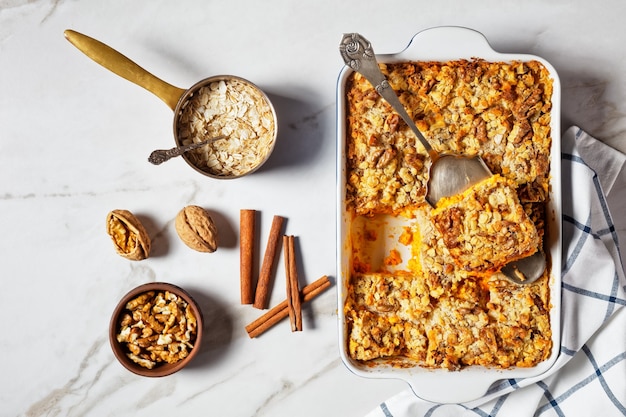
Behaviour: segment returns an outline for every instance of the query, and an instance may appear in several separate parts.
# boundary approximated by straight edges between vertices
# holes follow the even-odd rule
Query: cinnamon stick
[[[297,269],[295,253],[295,241],[294,236],[287,236],[286,245],[288,249],[286,254],[287,262],[287,296],[291,326],[293,331],[302,331],[302,317],[299,290]]]
[[[287,300],[285,300],[274,307],[253,322],[246,326],[246,330],[250,338],[254,338],[259,336],[277,323],[284,319],[289,315],[287,303]],[[323,276],[311,284],[304,287],[300,293],[301,302],[307,302],[313,299],[327,289],[331,284],[327,276]]]
[[[240,212],[240,277],[241,299],[241,304],[252,304],[254,300],[253,285],[252,286],[253,272],[254,242],[255,228],[255,223],[256,211],[249,209],[242,209]]]
[[[271,273],[274,266],[277,250],[280,240],[280,236],[284,218],[280,216],[275,215],[273,219],[267,244],[256,288],[255,299],[253,305],[255,308],[262,309],[266,309],[269,299],[271,279]]]
[[[291,291],[292,282],[291,275],[291,265],[290,263],[291,259],[290,254],[291,248],[289,244],[289,237],[285,235],[283,238],[283,245],[285,269],[285,273],[286,279],[287,307],[292,331],[295,331],[295,311],[293,307],[293,301]]]

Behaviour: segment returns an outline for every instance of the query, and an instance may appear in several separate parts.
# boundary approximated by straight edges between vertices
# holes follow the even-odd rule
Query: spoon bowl
[[[511,281],[521,285],[527,285],[531,284],[541,277],[545,271],[547,262],[545,253],[541,249],[530,256],[508,264],[504,266],[501,272]]]

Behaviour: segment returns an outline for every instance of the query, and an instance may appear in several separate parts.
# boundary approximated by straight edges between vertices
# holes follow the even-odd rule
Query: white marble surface
[[[418,30],[441,25],[464,25],[483,32],[497,51],[538,54],[557,67],[563,87],[563,130],[573,124],[626,152],[626,33],[622,21],[626,8],[624,1],[438,1],[215,1],[183,0],[85,1],[0,0],[0,269],[3,311],[10,312],[0,323],[0,416],[98,416],[103,415],[360,416],[406,386],[400,381],[367,380],[353,375],[342,365],[338,355],[335,288],[315,300],[305,311],[305,331],[293,335],[284,322],[257,340],[249,339],[243,327],[260,314],[250,306],[239,306],[238,259],[238,209],[253,208],[262,211],[262,242],[275,213],[288,217],[287,232],[299,236],[302,280],[309,283],[325,273],[335,279],[335,83],[342,64],[337,48],[343,32],[362,32],[380,53],[398,52]],[[242,76],[260,85],[272,96],[280,118],[280,135],[276,151],[261,171],[242,179],[221,182],[200,177],[180,159],[155,168],[145,161],[151,150],[172,146],[172,111],[155,96],[98,66],[72,47],[62,36],[67,27],[88,34],[116,48],[164,80],[185,89],[206,76],[226,73]],[[202,352],[189,368],[164,379],[146,379],[128,373],[113,357],[107,338],[109,316],[118,299],[135,285],[154,280],[170,281],[186,288],[199,299],[209,326]],[[153,239],[154,255],[148,260],[133,263],[116,255],[104,230],[105,214],[116,207],[131,210],[143,218]],[[179,241],[172,224],[177,211],[189,203],[204,206],[216,216],[223,246],[214,254],[195,253]],[[283,279],[277,279],[271,298],[272,305],[284,299]]]

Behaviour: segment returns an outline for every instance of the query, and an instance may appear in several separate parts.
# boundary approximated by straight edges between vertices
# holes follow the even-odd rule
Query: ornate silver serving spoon
[[[431,159],[426,199],[433,207],[442,198],[460,193],[492,175],[489,169],[479,156],[470,157],[452,154],[441,154],[434,150],[428,141],[419,130],[394,91],[381,71],[371,44],[361,35],[357,33],[350,33],[343,36],[339,49],[344,62],[353,70],[359,73],[369,81],[375,89],[391,106],[402,118],[419,140]],[[546,259],[541,247],[534,255],[509,264],[502,269],[502,273],[512,281],[519,284],[530,284],[543,275],[546,265]]]

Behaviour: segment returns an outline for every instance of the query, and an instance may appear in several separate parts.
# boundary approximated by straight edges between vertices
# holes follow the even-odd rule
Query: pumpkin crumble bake
[[[454,370],[475,365],[498,368],[533,367],[550,356],[552,345],[549,284],[550,264],[540,279],[529,285],[512,284],[499,271],[504,265],[542,250],[545,228],[545,208],[548,201],[551,137],[550,129],[552,82],[547,69],[538,61],[490,62],[477,59],[442,62],[403,62],[381,65],[381,69],[418,127],[437,152],[481,156],[494,175],[461,194],[443,199],[434,209],[425,200],[429,164],[427,154],[409,128],[363,77],[353,72],[346,81],[346,210],[355,221],[349,233],[352,254],[344,310],[347,327],[347,350],[352,359],[367,364],[383,362],[399,366],[416,366]],[[391,249],[384,261],[376,260],[371,248],[389,237],[382,233],[368,232],[368,221],[380,222],[385,216],[404,220],[405,228],[395,245],[409,250]]]
[[[542,242],[535,225],[523,209],[516,192],[514,183],[496,174],[480,182],[458,195],[442,198],[430,215],[435,226],[442,235],[444,243],[458,266],[482,274],[491,274],[498,271],[507,264],[534,254]]]

